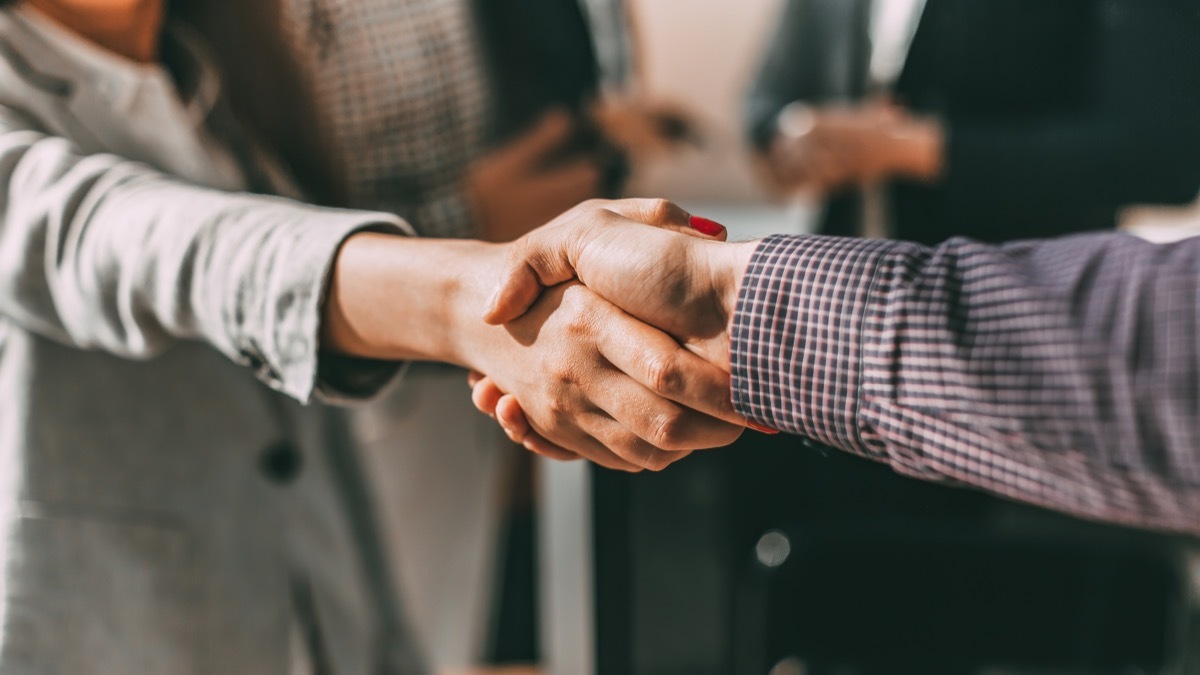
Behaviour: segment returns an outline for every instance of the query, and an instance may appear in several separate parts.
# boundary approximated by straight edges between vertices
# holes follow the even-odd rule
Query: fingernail
[[[782,432],[775,429],[758,424],[757,423],[748,421],[746,427],[767,435],[776,435]]]
[[[719,236],[725,232],[726,228],[712,220],[697,216],[692,216],[689,220],[689,224],[691,228],[708,236]]]

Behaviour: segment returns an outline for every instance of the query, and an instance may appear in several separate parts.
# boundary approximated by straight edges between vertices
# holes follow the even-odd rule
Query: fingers
[[[523,447],[532,453],[557,461],[576,461],[584,459],[578,454],[560,447],[546,440],[535,432],[531,432],[522,443]]]
[[[683,450],[673,451],[661,449],[643,439],[630,435],[626,426],[617,420],[610,418],[606,423],[598,423],[591,432],[596,440],[619,457],[635,466],[637,471],[647,470],[658,472],[691,454],[691,450]]]
[[[504,394],[494,383],[490,378],[479,376],[472,385],[472,402],[479,411],[487,415],[497,417],[497,407]]]
[[[519,403],[513,395],[504,395],[499,401],[496,407],[496,420],[514,442],[521,443],[531,434],[532,428]]]
[[[567,245],[568,232],[544,232],[535,240],[529,236],[518,240],[512,244],[496,290],[489,301],[483,318],[485,322],[494,325],[504,324],[523,316],[540,296],[544,289],[574,279],[574,270],[565,254],[557,247]]]
[[[613,239],[615,229],[622,225],[642,224],[694,236],[699,234],[712,239],[724,240],[728,237],[725,228],[706,219],[694,218],[683,209],[668,201],[656,199],[632,199],[616,201],[592,200],[572,209],[550,224],[511,244],[506,265],[484,317],[485,321],[493,325],[506,323],[522,316],[546,288],[567,282],[577,276],[575,266],[580,250],[590,242],[603,237]],[[636,246],[638,242],[628,239],[607,242],[615,247]]]
[[[572,461],[583,459],[580,455],[550,442],[534,432],[515,396],[503,393],[491,379],[472,370],[468,377],[473,389],[473,401],[481,411],[494,417],[509,439],[536,454],[559,461]]]
[[[658,447],[673,450],[709,448],[727,445],[737,439],[747,420],[733,409],[729,374],[682,347],[668,335],[611,306],[597,337],[597,347],[602,356],[642,390],[622,392],[623,399],[613,404],[622,414],[606,407],[619,420],[634,412],[659,416],[651,427],[658,427],[651,437],[642,436]],[[625,407],[647,398],[655,402],[653,409],[625,412]],[[679,404],[666,407],[658,402],[665,404],[669,401]]]
[[[672,202],[659,199],[628,199],[609,202],[604,206],[608,211],[615,213],[630,221],[697,237],[725,241],[728,234],[726,228],[708,219],[694,216]]]
[[[583,458],[580,454],[550,442],[534,431],[516,398],[512,395],[502,394],[489,378],[482,377],[476,382],[475,397],[477,402],[482,399],[490,400],[497,395],[494,405],[488,404],[495,418],[509,439],[536,454],[560,461],[570,461]],[[606,420],[599,416],[601,423],[597,430],[597,440],[605,447],[603,451],[593,445],[592,451],[596,457],[603,457],[600,463],[622,470],[660,470],[686,456],[691,452],[665,452],[637,439],[632,438],[624,428],[614,420]],[[614,446],[622,447],[623,453],[614,452]],[[611,455],[615,455],[616,462],[605,462],[614,459]]]
[[[496,410],[496,419],[510,439],[536,454],[559,461],[573,461],[589,456],[603,466],[625,471],[639,471],[645,468],[653,468],[669,464],[665,457],[654,457],[652,452],[642,449],[643,454],[623,457],[614,453],[612,448],[602,441],[598,444],[589,440],[583,454],[570,450],[549,441],[532,428],[516,398],[510,395],[506,395],[501,398]],[[619,431],[614,432],[603,416],[596,416],[609,430],[603,435],[615,440],[621,436]]]
[[[597,438],[597,434],[612,441],[618,432],[613,429],[615,422],[605,413],[598,411],[578,414],[571,422],[577,433],[560,441],[560,447],[573,451],[585,459],[609,469],[636,473],[644,470],[646,466],[642,461],[657,461],[641,447],[635,452],[626,451],[625,444],[619,442],[615,448]],[[538,437],[547,438],[540,429],[532,428]]]
[[[655,447],[649,443],[631,436],[623,425],[614,419],[606,420],[599,416],[600,424],[593,430],[594,436],[604,447],[605,453],[593,447],[596,456],[613,454],[624,463],[611,465],[623,470],[660,470],[689,455],[690,451],[667,452]],[[579,454],[550,442],[533,430],[516,398],[502,393],[493,407],[495,418],[510,440],[523,446],[536,454],[560,461],[568,461],[583,458]],[[482,377],[476,386],[478,395],[480,388],[490,388],[487,396],[491,397],[491,391],[498,391],[490,380]],[[669,416],[674,413],[668,409],[665,414]]]

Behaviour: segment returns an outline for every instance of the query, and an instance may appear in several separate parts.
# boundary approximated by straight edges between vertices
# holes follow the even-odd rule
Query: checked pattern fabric
[[[1200,238],[1163,246],[1113,233],[993,246],[957,238],[933,249],[896,241],[776,235],[761,242],[744,277],[731,334],[734,401],[740,411],[758,422],[891,465],[898,473],[933,481],[946,481],[1092,519],[1200,535]]]

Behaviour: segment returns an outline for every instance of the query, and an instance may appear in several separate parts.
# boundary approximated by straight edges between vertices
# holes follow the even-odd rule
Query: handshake
[[[462,240],[424,239],[369,232],[356,233],[342,244],[327,295],[322,325],[322,345],[327,352],[380,360],[425,360],[457,364],[472,371],[477,406],[497,418],[512,437],[536,453],[560,459],[586,458],[609,468],[631,471],[662,469],[692,451],[731,444],[749,424],[735,411],[731,393],[730,324],[738,298],[739,284],[758,243],[725,244],[725,229],[662,200],[586,201],[512,244]]]
[[[906,475],[966,485],[1011,498],[1094,518],[1195,533],[1200,491],[1173,467],[1196,465],[1196,434],[1168,434],[1167,429],[1191,429],[1195,404],[1196,360],[1173,346],[1194,343],[1200,313],[1193,312],[1200,239],[1160,248],[1116,233],[995,247],[959,238],[932,249],[904,242],[828,237],[773,237],[760,242],[726,244],[724,228],[661,200],[588,201],[511,244],[420,239],[371,233],[355,234],[342,245],[325,305],[323,347],[373,359],[420,359],[453,363],[471,369],[474,402],[528,450],[556,459],[584,458],[610,468],[629,471],[659,470],[695,451],[730,444],[748,427],[770,433],[738,412],[838,449],[887,462]],[[1136,471],[1109,461],[1120,448],[1148,468]],[[1155,386],[1134,396],[1127,383],[1165,381],[1180,386]],[[1137,343],[1140,359],[1125,358],[1129,335],[1149,335]],[[1144,303],[1149,296],[1181,300]]]
[[[730,326],[741,280],[756,243],[725,244],[725,228],[660,199],[586,202],[507,247],[498,285],[482,317],[489,324],[500,326],[528,351],[546,351],[540,369],[511,363],[492,370],[474,370],[470,377],[475,405],[498,421],[510,438],[534,453],[560,460],[585,458],[615,470],[661,470],[695,450],[729,445],[751,424],[733,410],[730,382]]]

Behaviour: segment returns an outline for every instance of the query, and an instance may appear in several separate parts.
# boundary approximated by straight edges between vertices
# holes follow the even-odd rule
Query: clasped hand
[[[557,363],[553,382],[529,381],[541,376],[535,371],[472,373],[475,406],[496,418],[510,438],[538,454],[561,460],[587,458],[607,467],[632,471],[661,469],[694,451],[733,443],[747,422],[733,410],[730,391],[729,325],[736,303],[739,283],[756,244],[724,244],[724,229],[712,237],[692,227],[693,219],[676,205],[660,200],[588,201],[511,245],[494,295],[484,317],[488,323],[504,327],[520,344],[533,344],[542,330],[555,334],[575,360]],[[581,345],[595,345],[580,353]]]

